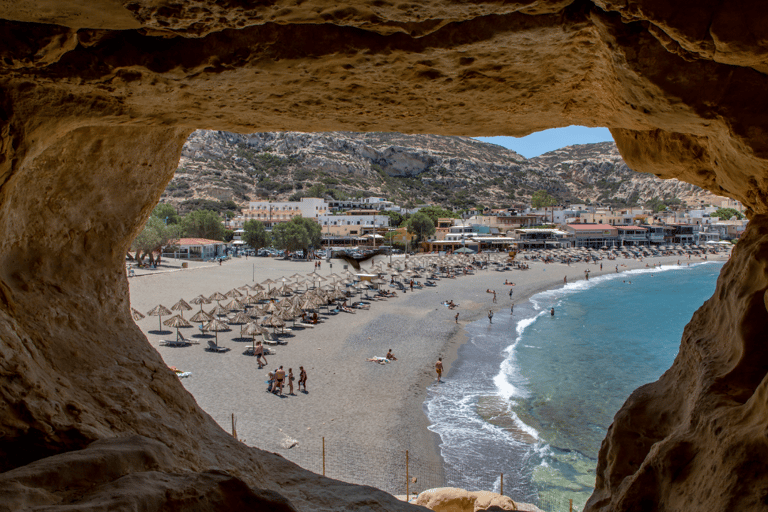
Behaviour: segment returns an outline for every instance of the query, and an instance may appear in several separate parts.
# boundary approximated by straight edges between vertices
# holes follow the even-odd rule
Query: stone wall
[[[721,276],[715,296],[692,318],[675,365],[656,383],[637,390],[619,412],[601,451],[596,489],[589,510],[762,510],[766,505],[764,380],[768,359],[760,340],[766,324],[767,154],[765,6],[759,2],[534,0],[392,4],[382,0],[346,5],[320,0],[250,4],[236,1],[41,0],[33,4],[5,2],[0,8],[0,339],[0,484],[5,508],[71,503],[71,490],[97,481],[99,449],[118,450],[107,488],[128,502],[157,501],[162,489],[186,492],[176,475],[191,471],[201,481],[211,508],[225,509],[233,503],[315,510],[341,508],[407,509],[386,494],[323,479],[234,441],[197,407],[130,319],[122,257],[174,171],[184,139],[196,127],[244,132],[276,130],[322,131],[343,130],[480,135],[523,135],[540,129],[575,124],[610,127],[625,160],[635,169],[686,181],[744,202],[753,218],[745,238]],[[157,441],[169,448],[159,460],[148,460],[139,442],[123,442],[137,463],[120,466],[121,439]],[[84,478],[77,484],[49,476],[75,462]]]

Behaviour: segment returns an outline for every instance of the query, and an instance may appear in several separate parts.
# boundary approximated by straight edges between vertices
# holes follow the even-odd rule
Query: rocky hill
[[[283,200],[305,196],[349,197],[384,196],[402,205],[428,203],[460,208],[478,205],[504,207],[517,203],[528,203],[535,190],[544,189],[560,200],[574,202],[599,202],[620,205],[675,198],[688,202],[709,201],[712,196],[696,186],[674,180],[661,180],[652,175],[637,173],[626,167],[613,142],[571,146],[529,159],[502,147],[468,138],[431,135],[406,135],[395,133],[309,133],[287,132],[244,135],[225,132],[197,130],[186,141],[177,172],[163,195],[163,201],[177,203],[184,211],[186,201],[201,199],[231,201],[244,206],[249,200],[264,199]]]

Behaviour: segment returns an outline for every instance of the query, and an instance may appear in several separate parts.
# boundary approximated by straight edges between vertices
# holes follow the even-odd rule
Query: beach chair
[[[207,351],[216,352],[225,352],[229,350],[228,348],[222,347],[217,346],[215,342],[211,340],[208,340],[208,346]]]
[[[271,333],[266,333],[262,335],[262,336],[264,343],[268,344],[275,345],[279,344],[279,340]]]

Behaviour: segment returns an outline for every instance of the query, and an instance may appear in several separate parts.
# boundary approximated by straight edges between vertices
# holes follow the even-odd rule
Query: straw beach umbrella
[[[246,335],[251,335],[253,339],[253,349],[255,352],[255,335],[259,334],[262,335],[268,332],[265,328],[260,326],[256,321],[252,321],[244,325],[241,329],[241,336]]]
[[[234,288],[233,289],[229,291],[225,294],[224,295],[229,298],[237,298],[242,296],[243,295],[238,289]]]
[[[159,330],[162,331],[162,316],[172,315],[172,312],[167,308],[160,304],[155,307],[146,313],[149,316],[159,316]]]
[[[222,300],[226,299],[227,297],[219,292],[216,292],[209,297],[207,298],[212,301],[217,301],[217,304]]]
[[[242,310],[244,305],[235,298],[232,299],[232,300],[223,306],[226,310],[231,311],[233,311]]]
[[[187,302],[182,299],[181,298],[178,302],[171,307],[171,310],[175,311],[179,311],[181,315],[181,318],[183,318],[183,311],[188,311],[193,309]]]
[[[190,322],[178,315],[176,315],[163,322],[164,325],[171,327],[175,327],[177,330],[177,334],[176,339],[179,340],[179,327],[191,327]]]
[[[236,314],[233,318],[228,321],[229,324],[245,324],[249,322],[250,321],[250,317],[245,313],[241,311]]]
[[[210,321],[213,317],[201,309],[200,311],[190,318],[190,321],[198,323],[204,323]]]
[[[131,308],[131,313],[134,320],[134,321],[138,321],[146,317],[144,315],[134,308]]]
[[[219,320],[214,318],[206,324],[204,325],[203,330],[207,332],[212,330],[215,334],[215,343],[218,348],[218,339],[217,334],[219,331],[223,331],[230,330],[229,326],[225,323]]]
[[[209,304],[212,302],[208,298],[202,295],[200,295],[190,300],[190,303],[198,305],[200,305],[200,311],[202,311],[203,304]]]

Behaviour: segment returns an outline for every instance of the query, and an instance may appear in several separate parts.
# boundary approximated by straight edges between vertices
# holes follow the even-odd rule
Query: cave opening
[[[409,10],[308,12],[280,10],[266,23],[264,6],[247,7],[223,17],[220,6],[202,2],[201,9],[177,10],[137,3],[63,12],[56,7],[38,12],[11,5],[2,10],[4,34],[0,104],[0,323],[2,386],[0,453],[11,461],[2,474],[7,507],[92,503],[103,492],[122,503],[167,499],[169,489],[205,489],[204,495],[223,510],[226,497],[249,503],[290,503],[299,511],[375,505],[384,509],[408,508],[384,493],[349,485],[299,470],[271,454],[244,447],[214,422],[185,391],[131,319],[123,256],[175,170],[184,141],[195,127],[226,130],[349,130],[435,133],[516,135],[572,123],[609,127],[625,160],[635,169],[685,181],[743,202],[751,219],[710,300],[696,312],[684,332],[678,359],[656,384],[638,389],[617,414],[598,461],[596,487],[586,510],[764,510],[766,444],[763,437],[766,356],[764,352],[766,223],[764,53],[757,43],[764,6],[756,2],[737,9],[678,3],[672,11],[647,1],[630,5],[576,1],[529,6],[485,4],[471,10],[452,4],[425,22],[431,6]],[[60,455],[11,470],[25,451],[33,456]]]

